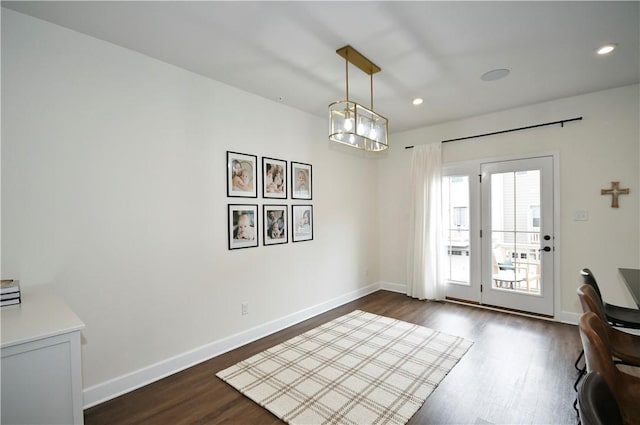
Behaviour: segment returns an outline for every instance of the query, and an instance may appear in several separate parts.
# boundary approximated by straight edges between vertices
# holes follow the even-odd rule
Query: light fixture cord
[[[347,104],[349,101],[349,87],[348,70],[349,66],[348,53],[348,48],[345,54],[345,65],[346,85],[346,98]]]
[[[370,75],[370,92],[371,100],[370,98],[371,104],[371,111],[374,111],[373,104],[373,72],[371,72]]]

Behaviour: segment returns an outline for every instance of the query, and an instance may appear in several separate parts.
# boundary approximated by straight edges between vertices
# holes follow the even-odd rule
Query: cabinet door
[[[72,361],[73,342],[67,334],[4,348],[2,350],[1,371],[2,369],[1,422],[9,424],[70,424],[78,422],[74,415],[74,373]]]

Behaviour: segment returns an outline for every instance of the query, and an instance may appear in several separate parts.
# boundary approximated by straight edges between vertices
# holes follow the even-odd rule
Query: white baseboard
[[[389,282],[381,281],[379,283],[381,289],[399,293],[405,294],[407,293],[405,284],[401,284]]]
[[[392,290],[380,282],[376,282],[367,286],[327,301],[261,325],[213,342],[138,370],[87,388],[83,390],[84,404],[85,409],[104,402],[129,392],[200,363],[288,327],[372,293],[382,288]]]
[[[563,323],[574,325],[578,325],[581,314],[572,312],[563,311],[561,312],[555,316],[555,321],[557,321]]]

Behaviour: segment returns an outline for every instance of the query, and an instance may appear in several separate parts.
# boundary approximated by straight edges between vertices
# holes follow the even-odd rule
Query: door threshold
[[[549,315],[525,311],[503,307],[486,304],[482,304],[476,301],[467,300],[458,298],[450,297],[445,297],[445,300],[449,302],[477,307],[495,311],[505,312],[527,317],[542,319],[546,320],[555,321],[553,315]]]

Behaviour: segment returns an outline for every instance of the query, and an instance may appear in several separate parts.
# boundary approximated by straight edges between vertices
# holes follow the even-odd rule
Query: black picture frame
[[[312,171],[312,165],[310,164],[291,161],[291,166],[290,181],[291,187],[291,199],[312,200],[312,184],[313,180]]]
[[[259,243],[259,229],[258,204],[228,204],[228,246],[229,250],[257,247]]]
[[[257,156],[253,155],[229,151],[227,151],[227,197],[238,197],[257,198],[257,169],[258,165],[257,160]]]
[[[263,204],[263,246],[271,245],[284,244],[288,243],[288,209],[287,205],[281,205]]]
[[[313,240],[313,223],[314,225],[313,209],[313,205],[291,205],[291,222],[292,242],[299,242]]]
[[[283,199],[287,199],[287,161],[274,158],[262,157],[262,194],[263,198]]]

